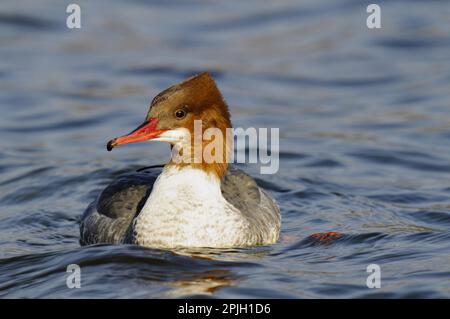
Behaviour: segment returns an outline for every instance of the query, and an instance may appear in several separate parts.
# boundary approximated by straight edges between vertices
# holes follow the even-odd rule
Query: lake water
[[[0,13],[0,297],[129,298],[201,297],[240,298],[355,298],[364,297],[450,298],[450,3],[446,1],[378,1],[382,10],[382,29],[367,29],[365,1],[287,1],[230,1],[214,2],[197,0],[143,1],[76,1],[82,9],[82,29],[66,29],[66,3],[59,1],[30,1],[1,1]],[[233,124],[238,127],[280,127],[280,169],[276,175],[259,175],[259,165],[241,166],[278,200],[283,216],[281,241],[273,246],[244,249],[173,252],[126,246],[79,247],[79,218],[88,203],[117,175],[145,166],[162,163],[169,158],[168,146],[156,143],[131,145],[108,154],[104,145],[111,138],[130,131],[144,119],[151,98],[165,88],[205,69],[212,72],[230,107]],[[68,289],[66,285],[66,265],[74,263],[82,267],[81,289]],[[366,285],[368,264],[381,266],[381,289],[369,289]],[[344,233],[342,237],[322,245],[308,237],[313,233],[330,231]]]

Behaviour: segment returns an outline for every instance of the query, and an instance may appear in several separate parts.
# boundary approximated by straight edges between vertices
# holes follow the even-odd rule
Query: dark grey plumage
[[[154,183],[162,170],[162,166],[155,166],[144,170],[126,174],[119,177],[106,187],[94,202],[89,205],[83,214],[80,227],[80,245],[87,245],[101,243],[132,243],[132,223],[134,219],[140,212],[152,190]],[[271,197],[256,184],[255,180],[242,171],[230,165],[221,185],[222,195],[227,201],[238,209],[251,223],[255,229],[264,229],[267,219],[279,218],[279,209]]]

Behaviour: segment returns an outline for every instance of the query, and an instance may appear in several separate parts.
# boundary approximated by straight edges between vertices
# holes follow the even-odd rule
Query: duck
[[[156,165],[121,175],[112,181],[85,210],[80,221],[80,242],[81,246],[100,244],[130,244],[159,249],[194,248],[241,248],[275,244],[279,239],[281,224],[280,208],[272,196],[257,183],[253,178],[237,167],[229,163],[229,156],[232,149],[232,141],[226,131],[232,127],[228,106],[210,73],[203,72],[172,86],[155,96],[151,103],[144,122],[130,133],[110,140],[106,145],[109,151],[125,144],[148,141],[167,142],[173,153],[182,154],[184,160],[176,159],[172,156],[165,165]],[[224,134],[221,144],[224,150],[222,155],[217,151],[216,161],[206,160],[201,152],[195,152],[193,145],[195,137],[199,135],[194,126],[199,120],[202,125],[200,134],[211,128]],[[200,145],[207,146],[208,139],[200,138]]]

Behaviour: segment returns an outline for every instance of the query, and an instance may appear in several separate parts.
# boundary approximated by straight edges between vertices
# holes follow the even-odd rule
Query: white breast
[[[245,246],[252,243],[247,243],[246,231],[248,228],[248,223],[236,208],[227,202],[221,194],[220,181],[215,175],[209,174],[200,169],[196,169],[187,167],[167,166],[154,184],[153,190],[134,224],[134,232],[135,242],[140,245],[159,248],[196,247],[226,247]]]

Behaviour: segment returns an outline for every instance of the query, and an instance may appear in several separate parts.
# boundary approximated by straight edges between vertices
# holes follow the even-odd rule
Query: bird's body
[[[223,150],[214,149],[213,155],[221,154],[213,161],[204,158],[204,153],[195,153],[194,137],[196,133],[194,122],[199,120],[205,125],[204,129],[216,128],[220,133],[231,127],[228,109],[212,79],[206,72],[164,91],[153,100],[146,122],[129,134],[112,140],[108,144],[108,151],[118,145],[149,140],[165,141],[171,144],[173,149],[182,150],[185,156],[182,162],[172,159],[162,168],[152,168],[142,172],[131,173],[120,177],[107,186],[94,202],[89,205],[82,217],[80,228],[80,244],[85,245],[101,243],[130,244],[159,248],[213,247],[220,248],[241,247],[272,244],[278,240],[281,221],[279,209],[274,200],[249,176],[237,168],[229,166],[227,161],[231,143],[226,136],[219,144]],[[208,146],[208,142],[202,139],[202,145]]]
[[[100,243],[131,244],[160,248],[195,247],[240,247],[271,244],[277,241],[280,227],[280,217],[278,208],[273,200],[256,183],[252,178],[237,168],[230,167],[222,182],[215,180],[199,169],[182,168],[180,173],[176,167],[170,167],[164,170],[160,168],[154,168],[143,171],[126,174],[113,181],[86,210],[83,216],[81,226],[81,243],[84,245]]]

